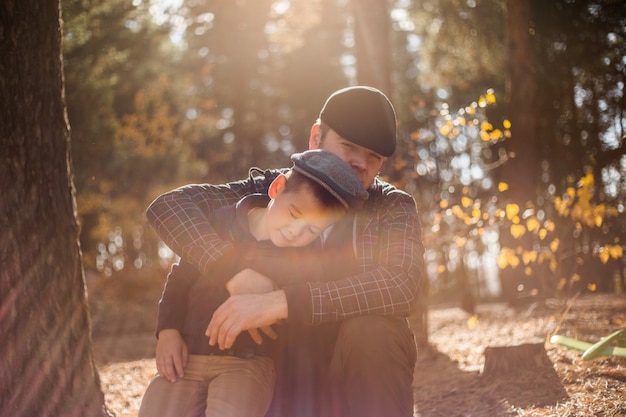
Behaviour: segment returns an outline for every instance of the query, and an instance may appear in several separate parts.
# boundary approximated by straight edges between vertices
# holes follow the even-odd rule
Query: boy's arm
[[[156,354],[156,364],[159,374],[173,383],[184,376],[184,370],[187,366],[188,354],[187,347],[181,335],[187,310],[187,302],[190,289],[199,277],[199,272],[189,264],[182,261],[178,264],[174,264],[167,278],[159,305],[156,332],[157,339]]]
[[[194,283],[199,279],[199,272],[190,264],[182,260],[177,264],[172,265],[171,271],[168,275],[159,303],[156,332],[157,338],[160,331],[164,329],[175,329],[181,331],[183,327],[187,311],[187,304],[189,292]]]
[[[266,192],[270,182],[277,175],[276,171],[266,171],[263,177],[250,178],[222,185],[196,184],[181,187],[161,195],[154,200],[146,210],[146,218],[162,240],[176,253],[182,258],[189,262],[205,275],[215,261],[225,256],[237,256],[231,242],[220,238],[209,222],[210,213],[222,206],[233,204],[246,195],[256,192]]]

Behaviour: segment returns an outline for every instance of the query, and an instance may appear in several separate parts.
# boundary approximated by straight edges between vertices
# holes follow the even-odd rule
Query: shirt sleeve
[[[235,250],[231,241],[220,238],[210,223],[210,214],[218,208],[235,203],[244,196],[256,192],[266,192],[272,179],[270,173],[266,171],[265,176],[253,178],[252,175],[247,179],[222,185],[198,184],[187,185],[173,190],[158,197],[150,204],[146,211],[146,219],[160,237],[175,253],[195,267],[204,274],[208,274],[214,262],[225,256],[235,256]]]
[[[324,282],[309,282],[306,286],[300,285],[289,287],[286,291],[289,308],[289,319],[309,324],[318,324],[360,315],[373,314],[402,317],[408,316],[424,275],[424,252],[420,222],[414,200],[405,192],[395,191],[376,204],[375,212],[363,213],[359,214],[359,222],[365,225],[358,228],[354,241],[362,272],[355,275]]]

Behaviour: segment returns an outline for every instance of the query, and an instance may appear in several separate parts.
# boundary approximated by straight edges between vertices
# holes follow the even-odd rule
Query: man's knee
[[[378,357],[403,353],[410,361],[415,351],[415,342],[412,334],[406,322],[398,319],[381,316],[372,315],[355,317],[343,320],[340,325],[336,348],[343,350],[344,352],[354,354],[361,351],[364,356],[375,355]]]

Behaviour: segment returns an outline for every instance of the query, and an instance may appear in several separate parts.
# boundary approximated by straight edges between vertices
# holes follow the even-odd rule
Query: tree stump
[[[533,344],[524,344],[516,346],[492,347],[487,347],[484,352],[485,358],[485,363],[483,372],[483,376],[493,378],[498,378],[502,377],[511,378],[519,377],[530,373],[547,375],[555,372],[551,362],[546,353],[543,342]]]

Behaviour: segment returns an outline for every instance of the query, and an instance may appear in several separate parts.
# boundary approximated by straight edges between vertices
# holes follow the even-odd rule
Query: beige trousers
[[[256,356],[250,359],[245,359],[233,356],[218,356],[190,355],[184,378],[172,383],[157,374],[151,381],[143,397],[138,417],[264,417],[272,401],[276,377],[276,373],[273,360],[269,358]]]

